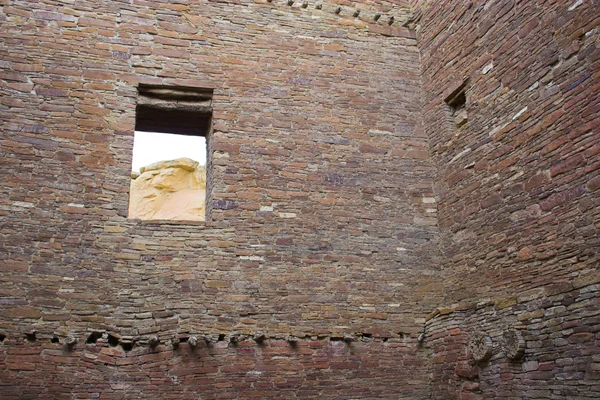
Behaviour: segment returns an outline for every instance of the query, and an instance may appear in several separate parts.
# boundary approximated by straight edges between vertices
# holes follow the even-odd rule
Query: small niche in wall
[[[102,333],[100,332],[92,332],[88,337],[86,340],[86,343],[89,344],[94,344],[96,343],[98,339],[102,338]]]
[[[466,80],[448,96],[444,100],[446,104],[447,112],[447,118],[449,123],[454,129],[458,129],[464,126],[468,121],[466,106],[466,87],[469,80]]]

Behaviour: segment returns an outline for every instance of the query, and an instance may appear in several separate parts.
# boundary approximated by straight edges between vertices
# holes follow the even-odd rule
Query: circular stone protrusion
[[[519,330],[511,329],[503,332],[501,343],[501,348],[504,353],[508,358],[512,360],[516,360],[522,358],[525,352],[526,344]]]
[[[486,334],[482,332],[476,332],[472,334],[468,344],[468,351],[473,357],[476,361],[481,362],[486,361],[490,359],[493,353],[493,344],[491,338]]]
[[[355,341],[356,339],[354,335],[350,334],[345,334],[343,338],[343,340],[347,343],[351,343]]]
[[[153,335],[148,339],[148,343],[151,348],[155,348],[156,347],[160,344],[160,340],[158,336],[157,335]]]
[[[257,343],[261,343],[266,339],[266,335],[265,334],[261,332],[258,332],[254,334],[253,338]]]
[[[78,341],[76,337],[73,335],[68,335],[65,340],[65,344],[69,347],[73,347],[77,342]]]

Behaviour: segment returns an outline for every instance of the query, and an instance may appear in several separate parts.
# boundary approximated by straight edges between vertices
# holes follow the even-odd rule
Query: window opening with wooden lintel
[[[209,155],[208,149],[212,131],[212,89],[203,89],[187,87],[175,87],[151,85],[139,85],[138,94],[129,205],[129,218],[149,220],[206,221],[206,205],[210,196],[210,175],[207,168]]]

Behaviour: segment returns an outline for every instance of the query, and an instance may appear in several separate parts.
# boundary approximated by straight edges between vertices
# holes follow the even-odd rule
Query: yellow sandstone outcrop
[[[129,217],[147,220],[172,220],[205,221],[205,213],[206,173],[204,165],[200,167],[199,163],[188,158],[182,158],[174,160],[158,162],[142,168],[139,175],[133,173],[130,190]]]

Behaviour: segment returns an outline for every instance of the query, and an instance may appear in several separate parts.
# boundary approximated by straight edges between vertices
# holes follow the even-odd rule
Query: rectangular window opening
[[[145,220],[201,221],[207,220],[206,204],[210,204],[209,199],[210,194],[209,155],[208,149],[212,131],[212,89],[203,89],[184,87],[172,87],[149,85],[139,85],[138,94],[129,203],[129,218]]]
[[[468,121],[466,107],[466,86],[469,81],[464,81],[462,85],[461,85],[448,96],[445,100],[447,107],[447,118],[450,124],[454,129],[458,129],[465,125]]]

